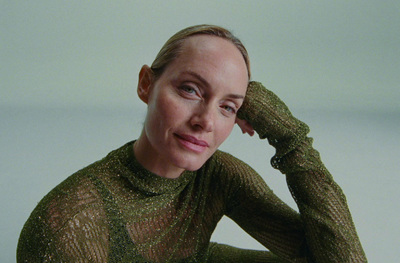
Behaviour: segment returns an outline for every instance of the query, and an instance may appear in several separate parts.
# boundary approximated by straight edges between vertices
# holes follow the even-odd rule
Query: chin
[[[204,163],[201,165],[195,166],[191,166],[185,169],[185,170],[190,171],[196,171],[200,169],[203,165]]]
[[[198,160],[195,162],[189,162],[181,163],[181,165],[178,165],[185,170],[190,171],[196,171],[202,167],[204,165],[205,161],[203,162],[199,162]]]
[[[200,157],[196,156],[198,157],[184,158],[180,159],[175,162],[175,165],[185,170],[191,171],[195,171],[201,168],[209,158]]]

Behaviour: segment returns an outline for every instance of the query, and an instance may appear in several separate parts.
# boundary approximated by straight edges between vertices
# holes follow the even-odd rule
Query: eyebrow
[[[188,74],[198,79],[204,85],[208,88],[211,86],[206,79],[205,79],[200,75],[197,73],[190,70],[187,70],[182,73],[187,74]],[[244,96],[237,94],[229,94],[225,97],[228,97],[234,99],[244,99]]]
[[[182,73],[190,75],[196,78],[201,82],[202,82],[202,84],[208,87],[210,87],[211,86],[205,78],[204,78],[199,74],[195,72],[190,70],[187,70]]]
[[[241,95],[235,94],[230,94],[226,96],[233,99],[244,99],[245,97]]]

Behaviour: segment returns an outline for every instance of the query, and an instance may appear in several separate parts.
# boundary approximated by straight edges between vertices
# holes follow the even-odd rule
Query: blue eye
[[[196,93],[195,89],[189,86],[182,86],[181,89],[186,92],[189,93],[194,94],[192,93]]]
[[[191,86],[191,85],[184,84],[180,86],[178,86],[178,89],[182,96],[189,98],[197,98],[201,96],[200,92],[199,91],[196,87]]]
[[[234,108],[230,106],[225,105],[225,106],[222,107],[224,110],[230,113],[236,113],[236,112],[235,108]]]

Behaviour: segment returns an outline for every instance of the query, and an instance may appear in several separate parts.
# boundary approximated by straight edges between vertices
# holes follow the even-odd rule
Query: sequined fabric
[[[218,150],[197,172],[184,172],[178,179],[169,179],[158,176],[144,169],[135,159],[132,141],[112,152],[103,159],[73,174],[44,197],[32,213],[21,232],[17,252],[17,262],[367,262],[358,238],[342,192],[320,160],[318,153],[312,147],[312,140],[306,136],[309,127],[292,116],[287,108],[278,98],[259,83],[252,82],[249,87],[245,102],[238,114],[251,123],[261,138],[266,138],[276,149],[276,154],[272,159],[272,165],[286,174],[287,183],[299,208],[299,213],[293,210],[274,195],[264,181],[252,168],[229,154]],[[228,216],[271,251],[253,251],[210,242],[210,238],[218,222],[224,214]]]

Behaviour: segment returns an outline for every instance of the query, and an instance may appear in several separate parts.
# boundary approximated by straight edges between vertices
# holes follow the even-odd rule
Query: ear
[[[148,65],[143,65],[139,73],[139,77],[137,91],[138,95],[141,100],[147,104],[148,103],[151,87],[153,83],[153,77],[154,79],[153,73],[151,69]]]

